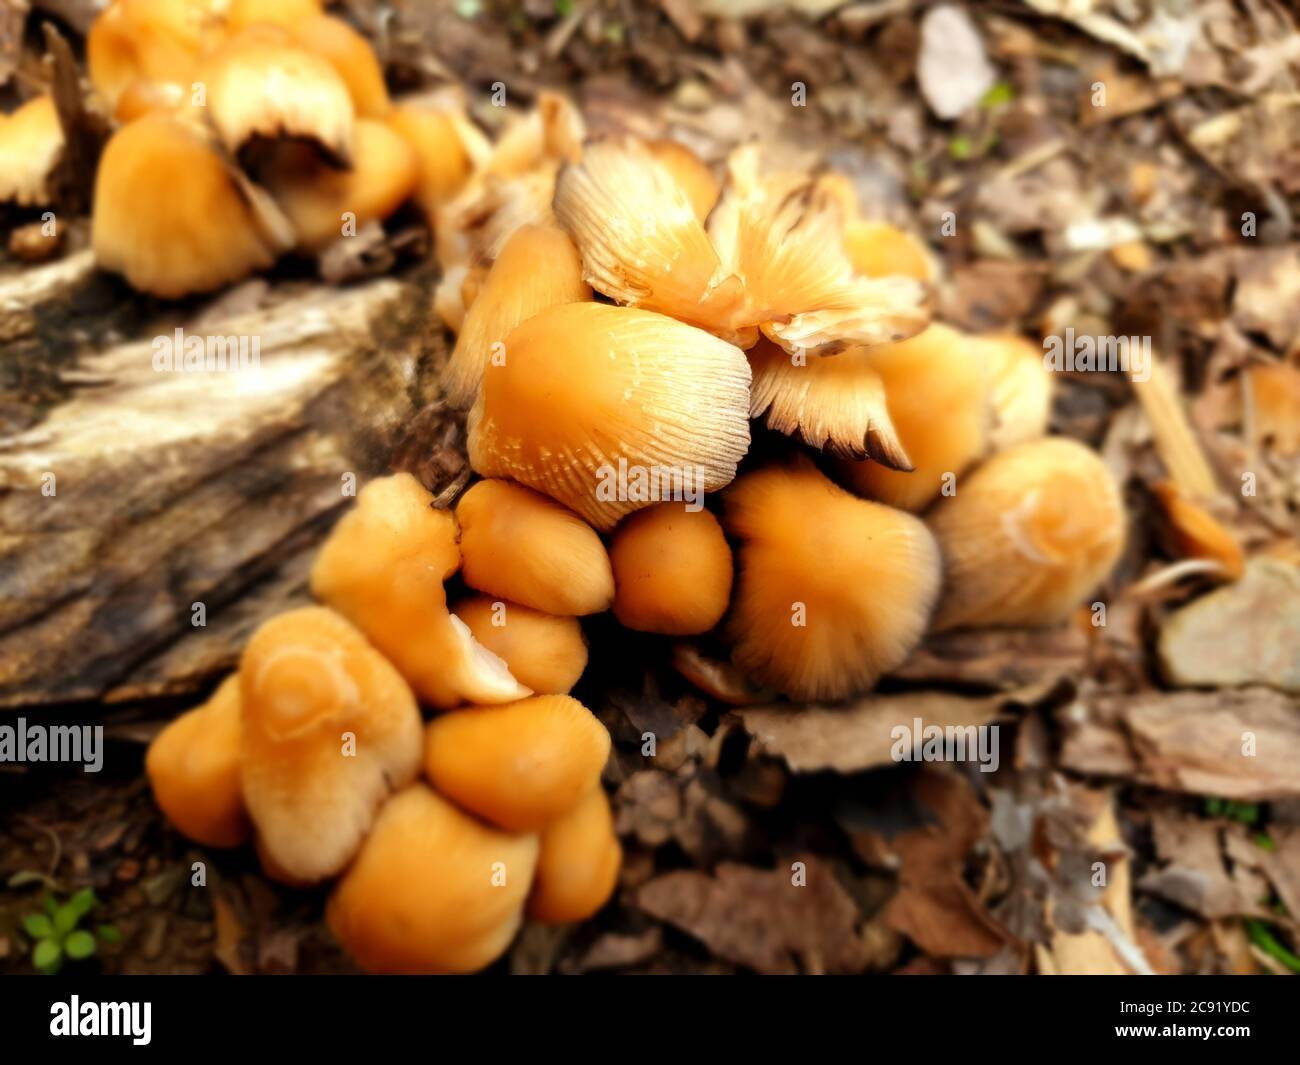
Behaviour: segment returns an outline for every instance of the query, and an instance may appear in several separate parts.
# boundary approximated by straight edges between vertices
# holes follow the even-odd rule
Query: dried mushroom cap
[[[98,266],[123,274],[135,289],[168,298],[211,291],[271,265],[292,240],[265,210],[254,189],[226,163],[202,128],[170,115],[153,113],[120,129],[108,142],[97,171],[92,218],[92,244]]]
[[[416,785],[392,797],[383,807],[355,862],[341,879],[329,900],[326,917],[330,930],[363,970],[373,973],[404,974],[463,974],[482,969],[504,953],[522,923],[523,909],[536,864],[539,844],[536,835],[514,835],[498,831],[463,813],[424,785]]]
[[[646,147],[654,158],[667,169],[686,195],[698,220],[703,224],[717,202],[721,191],[721,186],[708,166],[690,149],[679,142],[667,138],[646,141]]]
[[[538,611],[523,605],[480,595],[460,601],[453,608],[453,613],[463,621],[480,644],[505,662],[513,676],[537,694],[567,694],[581,677],[588,661],[588,648],[579,621],[573,617],[560,617]]]
[[[592,299],[592,291],[582,278],[581,261],[575,247],[565,234],[552,226],[525,225],[516,230],[500,251],[466,316],[441,381],[448,398],[455,406],[468,407],[478,396],[484,370],[493,356],[504,357],[506,336],[519,324],[547,307]]]
[[[391,106],[382,69],[368,40],[340,18],[319,14],[295,21],[291,28],[294,38],[307,50],[326,59],[344,81],[358,116],[380,119],[390,114]],[[359,146],[358,153],[364,151],[364,146]]]
[[[724,494],[726,530],[739,540],[737,588],[726,630],[733,642],[733,660],[753,678],[793,698],[805,700],[839,699],[867,690],[884,674],[899,666],[922,638],[940,587],[939,551],[925,525],[909,514],[854,497],[831,483],[806,459],[790,467],[769,467],[741,476]]]
[[[616,590],[613,613],[622,625],[633,630],[671,635],[693,635],[711,630],[721,619],[729,603],[733,573],[732,553],[717,519],[706,509],[689,509],[684,503],[666,502],[636,512],[619,525],[611,538],[610,553]]]
[[[296,137],[316,143],[330,161],[350,166],[354,153],[355,112],[347,85],[329,62],[298,44],[289,31],[269,24],[256,24],[226,40],[204,63],[203,78],[207,88],[208,113],[226,148],[235,154],[256,137],[271,141]]]
[[[95,18],[86,38],[87,69],[93,86],[115,111],[121,96],[136,82],[173,84],[189,92],[203,56],[218,44],[226,30],[225,0],[115,0]]]
[[[614,583],[606,548],[594,530],[576,514],[548,498],[518,484],[500,480],[484,480],[471,487],[460,499],[455,512],[461,528],[462,577],[470,587],[560,616],[582,616],[608,610],[614,599]]]
[[[855,272],[865,277],[878,278],[900,275],[927,284],[935,282],[938,272],[931,252],[918,238],[888,223],[851,218],[844,225],[843,240],[847,256]]]
[[[709,232],[720,257],[723,271],[742,280],[751,309],[743,324],[761,324],[765,333],[787,350],[833,354],[852,346],[902,340],[922,330],[928,322],[923,286],[907,277],[870,278],[856,274],[845,252],[842,236],[844,221],[840,199],[814,179],[797,173],[760,176],[757,147],[751,144],[731,153],[727,186],[709,221]]]
[[[906,473],[873,461],[835,463],[837,474],[853,489],[873,499],[913,512],[920,512],[940,494],[947,479],[958,477],[986,450],[992,417],[987,366],[978,349],[960,332],[936,323],[919,335],[901,343],[874,347],[868,352],[868,362],[884,383],[888,414],[911,467]]]
[[[586,280],[597,290],[623,304],[659,312],[728,336],[743,325],[750,325],[743,286],[725,270],[683,187],[643,143],[631,138],[588,145],[580,164],[565,167],[556,184],[554,212],[581,251]]]
[[[749,366],[742,351],[708,333],[657,313],[595,303],[574,303],[546,309],[516,328],[507,338],[504,362],[486,367],[483,389],[469,419],[469,454],[474,470],[487,477],[508,477],[547,494],[577,512],[599,530],[608,531],[625,514],[655,502],[684,497],[684,491],[715,491],[730,482],[749,444]]]
[[[566,695],[536,696],[502,706],[465,708],[435,717],[425,729],[424,774],[437,791],[474,815],[510,831],[536,831],[570,810],[596,784],[611,750],[610,736],[604,725],[582,704]]]
[[[63,132],[53,98],[46,94],[31,99],[11,114],[0,116],[0,203],[10,202],[22,207],[46,206],[53,201],[53,173],[63,157],[65,144]]]
[[[540,850],[533,887],[527,903],[527,913],[530,919],[551,924],[563,924],[586,920],[595,914],[611,897],[616,886],[622,857],[607,796],[601,788],[596,787],[571,810],[554,821],[542,831]]]
[[[398,672],[351,624],[327,609],[309,606],[267,620],[253,635],[240,658],[240,694],[242,706],[241,772],[245,801],[265,850],[290,878],[316,880],[336,874],[350,861],[369,829],[376,810],[391,790],[407,786],[419,772],[421,720],[413,694]]]
[[[400,671],[421,699],[444,709],[466,702],[497,703],[521,698],[531,693],[511,675],[504,662],[479,645],[463,622],[447,612],[444,583],[460,565],[456,520],[449,511],[432,508],[432,497],[410,474],[404,473],[372,481],[359,494],[354,508],[342,518],[320,550],[311,573],[311,592],[357,625]]]
[[[790,436],[797,436],[805,443],[832,456],[859,461],[868,458],[894,469],[910,469],[910,463],[889,415],[884,381],[872,365],[871,348],[856,348],[830,358],[794,356],[765,338],[747,352],[753,371],[750,417],[766,416],[766,427]]]
[[[190,839],[209,847],[236,847],[247,841],[252,831],[243,797],[240,774],[241,709],[239,679],[234,675],[223,682],[207,702],[175,718],[150,744],[144,763],[156,803],[173,826]]]
[[[325,163],[310,145],[294,141],[277,146],[270,160],[259,170],[259,177],[291,222],[300,247],[317,252],[340,238],[347,222],[359,230],[363,225],[389,217],[416,188],[417,168],[414,154],[405,141],[380,121],[358,119],[355,130],[356,164],[352,170],[340,170]]]
[[[936,617],[936,629],[947,629],[975,625],[1044,625],[1065,619],[1109,575],[1123,547],[1125,519],[1120,489],[1101,458],[1084,445],[1066,438],[1046,438],[1021,444],[991,457],[963,480],[956,495],[939,501],[927,521],[939,542],[946,566],[946,591]]]
[[[992,450],[1002,450],[1019,443],[1046,435],[1052,407],[1052,374],[1044,364],[1042,347],[1022,337],[1011,334],[994,334],[967,338],[977,357],[984,362],[991,385],[993,420],[989,443]]]

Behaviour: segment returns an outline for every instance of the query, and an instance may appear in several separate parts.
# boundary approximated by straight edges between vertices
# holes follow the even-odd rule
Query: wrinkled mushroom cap
[[[239,677],[231,676],[222,683],[207,702],[177,717],[155,737],[146,754],[145,766],[156,803],[170,822],[187,837],[209,847],[236,847],[247,841],[252,832],[243,798],[240,776],[241,709]]]
[[[242,715],[241,770],[245,801],[267,855],[290,877],[309,881],[333,875],[349,862],[368,830],[377,808],[390,791],[412,782],[419,769],[421,718],[412,692],[396,670],[352,625],[328,609],[308,606],[265,621],[243,651],[240,668]]]
[[[901,665],[923,635],[940,587],[939,555],[933,537],[915,516],[857,498],[835,486],[806,460],[789,467],[768,467],[742,476],[724,494],[726,530],[739,540],[737,587],[726,629],[734,642],[733,660],[755,679],[799,700],[838,699],[867,690],[885,673]]]
[[[537,694],[567,694],[581,677],[588,661],[588,648],[579,621],[573,617],[558,617],[515,603],[480,595],[459,601],[452,612],[465,623],[479,644],[502,659],[517,680]]]
[[[615,888],[621,863],[621,848],[616,837],[609,802],[604,790],[596,786],[571,810],[543,829],[534,885],[527,904],[528,918],[550,924],[561,924],[587,920],[609,900]]]
[[[614,614],[622,625],[634,630],[672,635],[691,635],[711,630],[727,610],[732,584],[732,555],[718,520],[708,511],[672,502],[655,505],[629,516],[614,532],[609,548],[615,584]]]
[[[463,578],[471,588],[559,616],[579,616],[606,611],[613,602],[614,586],[608,553],[596,532],[576,514],[550,499],[518,484],[501,480],[483,480],[471,487],[457,503],[456,515],[460,525]]]
[[[488,965],[506,950],[522,922],[522,912],[537,860],[538,838],[534,835],[512,835],[492,828],[462,812],[424,785],[416,785],[392,797],[382,808],[362,849],[329,900],[326,917],[331,931],[364,971],[375,973],[408,974],[471,973]]]
[[[502,706],[466,708],[441,715],[427,725],[423,766],[428,780],[442,794],[475,815],[510,831],[536,831],[570,809],[595,785],[610,753],[610,736],[603,724],[582,704],[566,695],[538,696]]]

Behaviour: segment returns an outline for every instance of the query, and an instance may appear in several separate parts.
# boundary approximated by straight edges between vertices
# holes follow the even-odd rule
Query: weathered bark
[[[192,691],[232,665],[247,635],[263,618],[305,600],[306,575],[314,547],[348,500],[348,485],[389,469],[393,455],[439,487],[427,456],[446,456],[438,475],[455,473],[458,426],[433,405],[443,341],[429,319],[428,278],[376,280],[352,289],[288,284],[264,294],[262,308],[240,311],[238,294],[181,313],[127,293],[77,257],[0,281],[0,668],[0,706],[135,698]],[[259,338],[260,364],[243,370],[168,372],[154,368],[154,337],[173,337],[177,325],[188,335]],[[126,328],[137,340],[105,343],[104,332]],[[206,612],[206,626],[192,624],[199,602]],[[119,304],[105,302],[105,291],[116,292]]]

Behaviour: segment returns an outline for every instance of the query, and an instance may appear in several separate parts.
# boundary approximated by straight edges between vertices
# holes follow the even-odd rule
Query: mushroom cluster
[[[145,765],[159,808],[183,834],[209,847],[236,847],[252,840],[268,877],[296,887],[339,878],[328,903],[327,923],[363,969],[383,973],[470,972],[490,964],[507,947],[524,919],[567,924],[595,914],[614,890],[622,858],[607,798],[599,782],[612,745],[606,728],[568,692],[586,667],[587,647],[575,614],[606,609],[614,593],[608,555],[593,531],[557,505],[514,484],[483,482],[461,500],[457,515],[443,508],[407,473],[370,482],[321,549],[311,573],[311,589],[321,603],[269,619],[251,636],[234,675],[204,704],[169,723],[150,746]],[[449,609],[444,583],[460,569],[465,584],[480,593]],[[421,706],[444,711],[425,724]]]

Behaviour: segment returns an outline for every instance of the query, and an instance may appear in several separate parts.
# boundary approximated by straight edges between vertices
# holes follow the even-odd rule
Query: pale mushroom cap
[[[312,593],[355,623],[398,669],[424,701],[445,708],[468,702],[505,702],[531,694],[512,677],[502,661],[475,642],[467,627],[447,611],[443,583],[460,565],[456,520],[450,511],[431,507],[432,497],[410,474],[403,473],[371,481],[359,494],[354,508],[341,519],[319,552],[311,574]]]
[[[134,288],[167,298],[214,290],[272,264],[280,249],[275,238],[266,231],[243,187],[200,128],[165,114],[151,114],[120,129],[107,143],[97,172],[92,220],[92,242],[98,266],[123,274]]]
[[[52,175],[63,155],[65,141],[52,96],[47,94],[33,98],[7,116],[0,115],[0,202],[12,202],[22,207],[44,206],[52,202]]]
[[[469,455],[474,469],[486,477],[508,477],[545,493],[575,511],[601,531],[610,530],[624,514],[656,502],[719,489],[729,483],[749,445],[749,366],[741,350],[703,331],[653,312],[593,303],[574,303],[548,308],[517,327],[506,340],[506,359],[485,369],[483,389],[469,420]]]
[[[487,274],[484,285],[470,305],[442,380],[448,398],[455,406],[467,407],[477,398],[486,366],[495,358],[502,359],[507,355],[505,340],[516,326],[547,307],[592,299],[592,291],[582,278],[581,262],[575,247],[563,232],[551,226],[524,225],[509,238]]]
[[[609,731],[583,704],[566,695],[538,696],[502,706],[465,708],[435,717],[425,729],[424,775],[439,792],[473,814],[510,831],[536,831],[573,807],[596,783],[610,753]]]
[[[727,630],[734,643],[733,660],[751,676],[793,698],[807,700],[838,699],[869,689],[882,675],[899,666],[922,638],[940,587],[939,549],[922,522],[909,514],[854,497],[831,483],[806,460],[792,467],[770,467],[742,476],[724,495],[726,529],[739,540],[737,586]]]
[[[1011,334],[993,334],[968,338],[977,357],[985,363],[991,384],[990,398],[993,412],[993,421],[989,442],[991,450],[1002,450],[1019,443],[1046,435],[1052,407],[1052,374],[1045,365],[1043,348],[1022,337]]]
[[[687,504],[669,502],[649,507],[628,517],[614,532],[609,549],[615,584],[614,616],[629,629],[671,635],[690,635],[709,631],[720,621],[729,603],[733,573],[732,554],[718,520],[706,509],[689,509]]]
[[[115,0],[98,15],[86,37],[87,68],[93,86],[114,109],[121,95],[136,81],[177,84],[189,92],[203,55],[219,42],[226,29],[225,0]]]
[[[400,135],[415,152],[418,172],[417,199],[426,216],[432,221],[437,211],[464,188],[473,171],[474,163],[455,117],[445,110],[421,106],[416,103],[401,103],[390,112],[386,120],[392,129]]]
[[[617,884],[622,854],[615,832],[609,801],[603,789],[595,787],[570,811],[555,820],[543,830],[534,884],[526,907],[530,919],[552,924],[570,923],[589,919],[609,900]]]
[[[937,272],[929,249],[913,235],[884,222],[850,219],[844,224],[843,239],[846,252],[855,272],[867,277],[877,278],[900,275],[927,283],[934,281]]]
[[[241,708],[238,676],[226,678],[206,703],[179,716],[154,738],[146,754],[145,767],[156,802],[166,817],[183,835],[205,846],[236,847],[247,841],[252,831],[243,798],[240,775]]]
[[[665,167],[685,194],[698,220],[703,224],[718,200],[722,186],[708,166],[689,148],[677,141],[666,139],[657,139],[646,142],[646,146],[652,156]]]
[[[927,520],[942,549],[946,570],[945,592],[934,622],[938,630],[976,625],[1041,625],[1061,621],[1106,579],[1119,556],[1124,543],[1125,517],[1120,489],[1100,456],[1082,444],[1066,438],[1051,437],[1020,444],[993,456],[962,480],[955,496],[941,500]]]
[[[903,342],[871,348],[865,357],[884,383],[888,415],[913,470],[906,472],[890,469],[875,461],[835,463],[837,474],[855,490],[875,500],[917,513],[938,497],[946,482],[952,484],[986,450],[991,420],[988,371],[980,352],[963,333],[936,323],[917,336]]]
[[[352,234],[368,223],[389,217],[415,190],[418,171],[414,154],[405,141],[382,122],[364,118],[357,120],[355,132],[356,160],[352,170],[340,170],[324,163],[309,145],[298,143],[284,144],[259,177],[290,220],[301,246],[316,251],[342,238],[346,226]]]
[[[477,590],[560,616],[582,616],[608,610],[614,599],[614,583],[608,553],[596,532],[580,517],[549,498],[513,482],[486,479],[472,486],[458,501],[455,513],[461,529],[460,545],[465,583]]]
[[[268,139],[299,138],[313,141],[334,161],[348,165],[353,160],[355,113],[347,85],[328,60],[297,44],[289,31],[269,24],[256,24],[226,40],[205,62],[202,75],[207,88],[208,113],[226,148],[234,154],[255,137]]]
[[[297,41],[309,51],[326,59],[343,79],[358,116],[381,119],[389,114],[391,106],[382,70],[370,42],[343,20],[329,15],[316,15],[294,22],[291,29]],[[364,144],[357,147],[359,158],[364,152]]]
[[[588,661],[588,648],[579,621],[573,617],[558,617],[515,603],[480,595],[460,601],[453,608],[453,613],[465,623],[479,644],[502,659],[517,680],[537,694],[567,694],[581,677]]]
[[[400,675],[357,629],[329,609],[308,606],[268,620],[252,635],[239,664],[242,711],[241,770],[245,802],[266,851],[289,877],[312,881],[338,873],[351,859],[369,829],[377,808],[390,791],[410,783],[419,771],[421,719],[414,696]]]
[[[498,831],[463,813],[424,785],[418,784],[390,798],[381,810],[363,848],[330,897],[326,917],[331,931],[363,970],[373,973],[411,974],[470,973],[486,967],[505,951],[522,923],[522,912],[538,856],[539,844],[536,835],[514,835]]]

